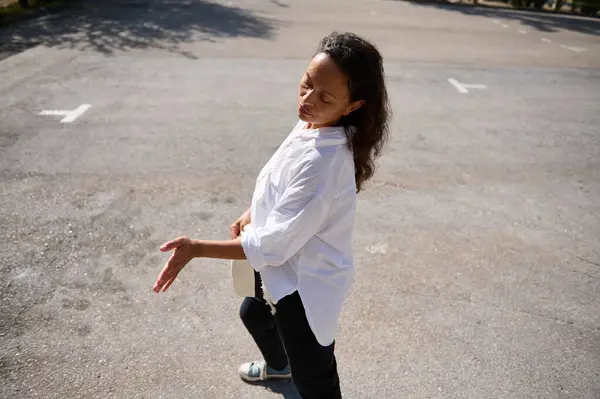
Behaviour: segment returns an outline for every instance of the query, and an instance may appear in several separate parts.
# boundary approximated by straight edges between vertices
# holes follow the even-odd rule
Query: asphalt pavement
[[[249,204],[256,174],[294,125],[297,84],[321,37],[333,30],[350,30],[372,39],[382,51],[393,109],[392,137],[374,178],[360,195],[354,239],[357,278],[343,314],[336,348],[344,398],[600,398],[600,19],[479,7],[388,0],[298,1],[113,0],[90,3],[0,29],[0,269],[5,287],[0,293],[0,398],[298,398],[292,382],[248,386],[235,374],[239,364],[260,356],[238,317],[239,298],[234,295],[227,261],[193,260],[166,294],[150,290],[168,255],[158,252],[159,244],[181,235],[210,239],[227,238],[229,225]]]

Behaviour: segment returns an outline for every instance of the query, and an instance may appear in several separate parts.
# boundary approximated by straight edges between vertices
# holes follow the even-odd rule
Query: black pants
[[[270,307],[262,297],[248,297],[244,299],[240,309],[240,316],[244,324],[254,339],[268,365],[277,370],[281,370],[289,363],[294,383],[303,399],[341,399],[341,393],[336,361],[334,354],[334,343],[326,347],[321,346],[316,339],[308,323],[302,302],[297,291],[279,301],[276,306],[276,314],[272,316]]]

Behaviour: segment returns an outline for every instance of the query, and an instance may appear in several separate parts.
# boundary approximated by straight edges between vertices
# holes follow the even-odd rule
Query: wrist
[[[197,240],[192,240],[191,245],[192,243],[192,253],[195,258],[199,258],[204,256],[204,243],[200,240],[195,239]]]

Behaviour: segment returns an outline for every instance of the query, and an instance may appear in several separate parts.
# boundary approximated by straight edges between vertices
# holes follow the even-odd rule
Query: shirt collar
[[[319,147],[337,145],[346,143],[347,139],[344,127],[326,127],[315,129],[307,129],[303,127],[307,125],[305,121],[298,129],[297,138],[306,141],[314,140],[315,146]],[[353,132],[353,127],[351,131]]]

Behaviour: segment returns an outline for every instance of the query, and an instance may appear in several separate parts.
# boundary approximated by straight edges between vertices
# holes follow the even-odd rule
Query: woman
[[[246,297],[239,310],[242,320],[263,355],[263,359],[241,365],[238,372],[246,382],[278,378],[292,378],[302,398],[341,398],[340,386],[334,352],[334,338],[343,303],[349,291],[354,273],[351,250],[352,233],[357,193],[374,172],[374,159],[379,155],[388,135],[389,106],[381,56],[372,44],[351,33],[333,33],[322,40],[301,81],[298,97],[298,114],[300,121],[259,174],[250,208],[231,227],[231,241],[192,240],[187,237],[180,237],[161,246],[161,252],[175,250],[154,284],[154,292],[166,291],[186,264],[194,257],[229,259],[247,259],[262,285],[254,297]]]

